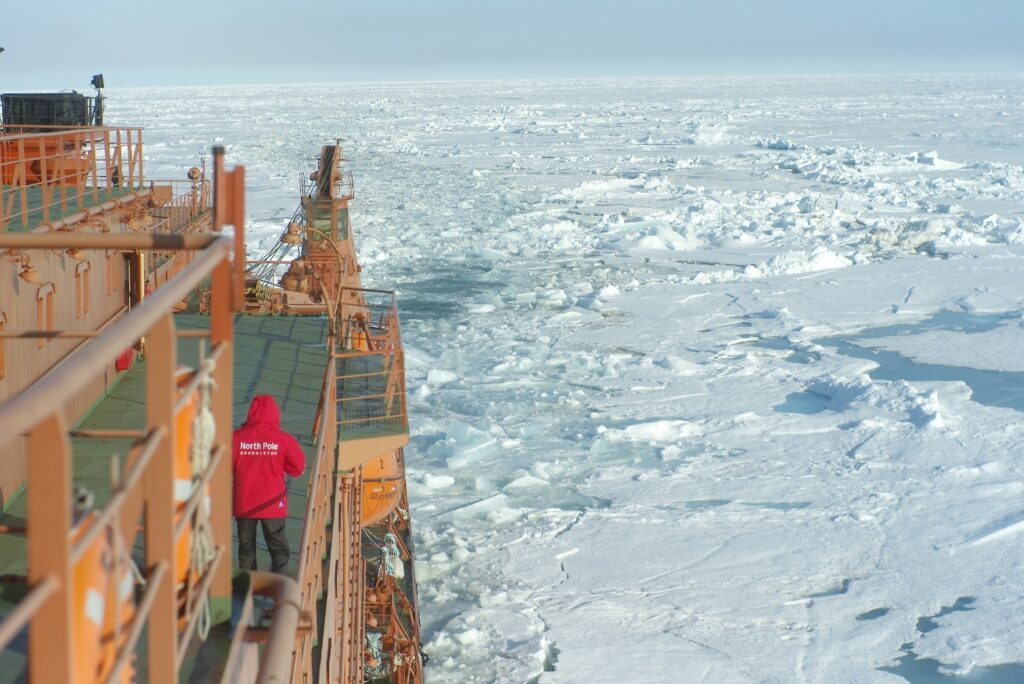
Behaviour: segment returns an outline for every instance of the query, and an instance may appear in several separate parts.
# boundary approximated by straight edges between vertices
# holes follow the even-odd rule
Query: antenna
[[[96,90],[96,94],[94,110],[94,125],[99,126],[103,126],[103,97],[100,91],[104,86],[104,78],[102,73],[93,75],[90,83]]]

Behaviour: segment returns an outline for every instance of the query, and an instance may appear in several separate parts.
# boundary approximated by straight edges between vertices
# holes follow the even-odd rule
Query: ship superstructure
[[[408,441],[403,355],[395,293],[362,288],[347,206],[354,194],[337,145],[325,145],[278,252],[255,263],[244,263],[244,169],[225,170],[222,151],[214,151],[211,184],[204,163],[187,170],[180,181],[154,181],[144,175],[142,130],[102,125],[102,98],[67,105],[57,96],[5,96],[0,146],[0,491],[4,513],[0,521],[0,681],[63,681],[422,681],[422,664],[402,448]],[[285,575],[235,571],[230,502],[231,433],[255,393],[272,393],[282,406],[282,426],[303,438],[307,472],[290,486],[292,564]]]

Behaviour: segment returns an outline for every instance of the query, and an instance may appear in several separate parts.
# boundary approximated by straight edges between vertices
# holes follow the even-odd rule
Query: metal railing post
[[[233,402],[233,336],[234,320],[230,297],[232,276],[229,262],[225,259],[218,264],[213,271],[211,301],[211,343],[214,347],[227,346],[212,374],[215,387],[212,409],[216,424],[224,427],[215,435],[215,444],[230,456],[232,450]],[[230,601],[232,589],[231,580],[234,567],[231,526],[231,503],[230,498],[212,509],[210,517],[214,546],[223,546],[226,550],[225,559],[216,570],[211,588],[211,599]],[[212,477],[211,484],[213,491],[228,493],[232,491],[231,460],[227,458],[222,460]]]
[[[25,151],[24,138],[18,138],[18,155],[19,163],[16,173],[20,174],[20,183],[16,175],[15,181],[20,195],[21,207],[21,221],[22,225],[27,225],[28,221],[28,214],[29,206],[28,201],[26,169],[27,164],[25,156]]]
[[[152,611],[148,618],[148,659],[149,681],[155,684],[171,684],[176,681],[177,623],[173,616],[177,614],[175,590],[178,574],[174,541],[174,455],[178,436],[174,430],[174,407],[176,392],[174,376],[177,356],[175,329],[172,315],[169,311],[151,328],[147,341],[146,368],[147,430],[153,430],[161,426],[169,427],[168,435],[157,448],[145,476],[145,554],[147,566],[152,569],[163,559],[169,563],[169,575],[157,589]]]
[[[213,231],[218,234],[227,223],[235,227],[233,264],[224,259],[214,270],[212,275],[211,314],[211,343],[228,345],[229,353],[224,356],[226,362],[219,363],[214,377],[218,390],[213,409],[217,424],[233,427],[232,405],[233,359],[233,311],[244,309],[244,167],[236,167],[230,171],[224,170],[224,149],[218,146],[213,149],[214,165]],[[230,551],[231,541],[231,512],[227,506],[217,507],[210,518],[216,544],[223,544],[227,549],[227,562],[218,567],[211,590],[212,597],[231,598],[232,555]],[[215,491],[231,491],[231,471],[225,462],[214,475],[213,484]],[[230,455],[233,443],[230,430],[218,435],[216,439]]]
[[[36,425],[29,434],[26,458],[28,473],[28,537],[29,583],[34,586],[50,575],[57,579],[57,588],[31,618],[29,633],[29,671],[34,682],[68,682],[72,680],[74,651],[72,621],[71,504],[71,455],[66,426],[61,412],[55,412]]]
[[[342,592],[336,599],[338,603],[337,608],[338,650],[340,655],[339,672],[341,681],[358,683],[363,681],[362,657],[364,640],[363,609],[365,578],[360,544],[362,539],[359,510],[361,484],[360,469],[338,475],[337,481],[338,511],[336,543],[340,545],[340,570],[337,583]]]

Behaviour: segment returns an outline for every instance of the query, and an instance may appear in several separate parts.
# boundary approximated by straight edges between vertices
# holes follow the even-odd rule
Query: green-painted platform
[[[296,436],[306,453],[307,467],[303,475],[290,481],[287,530],[292,552],[289,573],[295,570],[305,510],[309,463],[315,452],[310,436],[319,399],[328,353],[324,342],[328,326],[326,318],[240,315],[235,320],[234,379],[234,427],[238,427],[245,420],[252,397],[257,394],[268,394],[274,397],[281,411],[282,428]],[[198,361],[199,339],[186,337],[179,344],[179,364],[194,366]],[[209,329],[209,317],[183,313],[174,318],[180,329]],[[259,533],[257,562],[260,570],[269,570],[269,557]]]
[[[97,188],[95,194],[92,187],[84,188],[82,195],[82,207],[79,207],[77,186],[73,185],[54,185],[51,190],[49,218],[44,217],[42,210],[43,204],[42,187],[35,185],[25,188],[26,210],[27,215],[23,217],[21,212],[22,206],[21,190],[12,185],[1,185],[0,196],[6,204],[14,198],[9,208],[13,213],[3,230],[12,231],[27,231],[41,223],[58,220],[86,208],[104,203],[109,200],[124,196],[139,189],[127,187]]]

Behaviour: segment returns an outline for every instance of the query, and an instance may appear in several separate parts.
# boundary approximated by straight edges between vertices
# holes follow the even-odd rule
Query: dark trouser
[[[238,537],[238,558],[239,568],[243,570],[256,570],[256,530],[257,522],[261,523],[263,536],[271,556],[271,570],[276,573],[284,573],[288,564],[290,552],[285,530],[286,518],[236,518]]]

